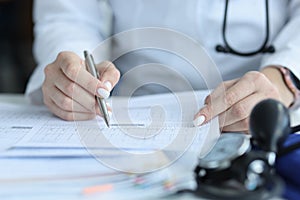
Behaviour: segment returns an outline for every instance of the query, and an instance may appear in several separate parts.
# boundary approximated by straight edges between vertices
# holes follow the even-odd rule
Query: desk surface
[[[8,94],[3,93],[1,94],[0,92],[0,102],[5,103],[23,104],[24,104],[28,103],[25,98],[23,94],[19,94],[19,93],[14,94],[6,93]],[[292,126],[299,125],[300,123],[300,107],[299,109],[291,112],[290,114],[291,124]]]
[[[24,97],[24,95],[20,94],[0,94],[0,102],[4,103],[21,104],[25,104],[27,103]],[[186,199],[200,199],[193,196],[186,194],[187,195],[174,196],[166,198],[160,198],[165,200],[174,199],[179,199],[177,200]],[[292,119],[293,124],[299,124],[300,118],[300,114],[297,110],[297,112],[295,112],[291,115]],[[26,160],[20,159],[16,162],[20,164],[16,164],[14,165],[19,165],[22,163],[23,166],[19,169],[21,170],[31,170],[25,167],[27,162],[27,166],[30,161],[31,160]],[[66,166],[66,168],[69,164],[69,161],[59,160],[61,167]],[[50,167],[48,166],[43,166],[43,161],[40,162],[36,160],[34,160],[36,166],[41,167]],[[4,164],[6,164],[12,162],[10,159],[1,159],[2,166]],[[75,199],[84,199],[91,199],[91,197],[81,196]],[[69,198],[64,196],[63,199],[73,199],[75,198]],[[12,199],[16,198],[12,195]],[[32,199],[31,197],[27,199]],[[23,198],[26,199],[28,198]],[[35,198],[38,199],[40,198]]]
[[[14,94],[6,93],[8,94],[3,93],[1,94],[0,92],[0,102],[5,103],[12,103],[21,104],[25,104],[26,102],[25,98],[23,94],[19,94],[19,93]]]
[[[43,159],[28,159],[16,158],[14,159],[0,158],[1,165],[7,165],[2,172],[0,170],[0,185],[6,184],[1,177],[1,173],[17,173],[13,170],[20,169],[18,170],[32,173],[29,171],[36,170],[32,166],[38,167],[43,169],[42,172],[49,170],[50,174],[59,174],[59,170],[63,168],[69,169],[75,161],[66,159],[60,159],[51,161]],[[24,104],[24,105],[28,103],[22,94],[0,94],[0,102],[3,103],[17,104],[20,105]],[[75,171],[77,170],[80,174],[83,170],[94,170],[93,172],[97,171],[94,166],[93,161],[83,160],[82,167],[78,167],[74,170],[75,166],[71,169]],[[169,197],[159,198],[163,200],[176,199],[180,200],[183,199],[200,199],[188,194],[180,195]],[[48,198],[51,199],[76,199],[81,200],[90,199],[94,199],[93,196],[84,196],[80,195],[75,198],[73,196],[69,198],[68,196],[57,196],[54,198]],[[20,197],[13,194],[9,194],[10,197],[5,196],[5,199],[17,199]],[[39,195],[34,197],[30,196],[26,198],[26,195],[21,197],[24,199],[40,199]],[[49,188],[51,192],[51,185],[54,186],[56,185],[52,183],[49,183]],[[43,196],[47,196],[47,193],[40,192]],[[64,185],[59,189],[64,190]],[[149,198],[145,197],[145,199],[152,199],[154,198]],[[7,184],[11,184],[10,180]],[[37,185],[33,183],[34,187]],[[0,199],[1,197],[1,191],[0,193]],[[54,171],[57,170],[57,173]]]

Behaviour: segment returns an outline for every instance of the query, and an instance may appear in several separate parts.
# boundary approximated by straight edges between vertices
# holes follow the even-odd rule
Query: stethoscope
[[[224,53],[228,53],[240,56],[252,56],[261,53],[274,53],[275,51],[275,49],[273,45],[267,46],[267,45],[269,38],[269,11],[268,0],[265,0],[266,16],[266,34],[265,39],[263,43],[259,49],[253,51],[247,52],[241,52],[231,47],[228,42],[226,38],[227,19],[227,15],[228,9],[229,0],[226,0],[224,15],[223,25],[222,30],[222,34],[223,40],[225,45],[216,45],[216,51],[219,52]]]

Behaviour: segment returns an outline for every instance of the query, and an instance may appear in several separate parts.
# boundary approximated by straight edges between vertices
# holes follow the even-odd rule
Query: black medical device
[[[212,199],[269,199],[275,197],[281,196],[284,187],[283,182],[280,177],[276,174],[275,167],[276,158],[282,155],[290,152],[300,147],[299,143],[295,144],[291,147],[283,147],[283,144],[289,134],[300,130],[300,126],[294,127],[290,127],[289,110],[281,103],[272,99],[268,99],[262,101],[255,106],[250,115],[250,127],[251,137],[243,133],[223,133],[211,151],[205,157],[200,159],[197,166],[194,171],[195,179],[198,187],[194,190],[183,190],[178,192],[190,192],[197,196]]]

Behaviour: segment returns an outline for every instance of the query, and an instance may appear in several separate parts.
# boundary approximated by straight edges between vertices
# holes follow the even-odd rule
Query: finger
[[[87,120],[92,119],[96,116],[94,115],[96,114],[92,113],[77,112],[67,111],[62,109],[58,106],[50,99],[49,99],[45,101],[45,103],[50,111],[55,115],[62,119],[69,121],[78,120]]]
[[[210,109],[212,105],[212,99],[218,98],[220,96],[224,96],[225,91],[233,85],[239,80],[237,79],[233,79],[235,80],[232,80],[224,82],[217,87],[212,93],[205,98],[204,105],[196,114],[194,117],[194,121],[193,122],[195,126],[199,126],[206,123],[207,122],[214,117],[210,115],[212,114],[210,110]]]
[[[94,112],[95,110],[95,96],[90,93],[77,84],[66,77],[62,74],[57,74],[57,79],[55,82],[55,86],[63,93],[71,99],[72,99],[77,103],[73,105],[79,104],[87,110],[91,111],[89,112]],[[56,99],[60,101],[63,101],[62,96],[64,95],[61,95],[55,98]],[[58,105],[62,104],[56,101],[55,101]],[[56,96],[55,94],[52,95]],[[81,110],[76,110],[79,111]]]
[[[107,110],[110,112],[112,112],[112,108],[110,104],[111,103],[106,102]]]
[[[90,110],[84,107],[80,104],[64,94],[64,93],[57,88],[55,87],[54,87],[50,90],[45,91],[48,95],[50,100],[52,101],[61,109],[66,111],[73,112],[78,112],[93,113],[94,111],[95,110]]]
[[[219,121],[221,121],[223,122],[222,126],[227,126],[238,122],[249,117],[253,108],[257,103],[265,98],[262,94],[258,93],[254,93],[256,94],[251,95],[235,104],[226,111],[220,114],[219,117]]]
[[[213,111],[212,115],[215,116],[223,112],[241,100],[252,94],[256,91],[256,89],[254,85],[250,80],[249,82],[249,78],[243,77],[240,79],[234,84],[226,89],[224,94],[219,95],[214,98],[211,99],[211,103],[212,111]]]
[[[204,107],[196,114],[194,122],[198,123],[202,122],[202,124],[205,123],[221,113],[222,113],[235,104],[239,101],[254,93],[257,90],[255,82],[254,84],[252,74],[248,73],[247,74],[230,87],[228,87],[224,94],[215,94],[211,98],[207,105]],[[203,122],[196,119],[200,117],[202,117],[199,119],[205,119]],[[198,124],[198,126],[201,125],[201,124]]]
[[[120,76],[120,72],[119,71],[112,62],[108,61],[104,61],[97,65],[97,67],[99,74],[101,82],[103,82],[105,86],[106,86],[109,91],[116,85],[119,80]]]
[[[216,89],[212,91],[212,93],[208,95],[205,99],[204,104],[209,104],[210,101],[211,103],[211,99],[214,99],[220,96],[224,96],[226,90],[227,92],[228,88],[232,87],[238,80],[239,79],[236,79],[232,80],[226,81],[220,84]]]
[[[76,54],[64,54],[62,53],[58,55],[58,63],[63,73],[72,81],[76,83],[90,93],[94,95],[97,95],[102,97],[103,94],[99,94],[97,91],[98,89],[103,88],[107,90],[106,86],[102,83],[95,77],[87,71],[85,65],[84,61],[79,58]],[[103,96],[104,99],[107,96]]]

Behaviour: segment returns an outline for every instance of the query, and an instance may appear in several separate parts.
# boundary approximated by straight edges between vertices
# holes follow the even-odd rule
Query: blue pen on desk
[[[99,74],[97,73],[96,66],[93,59],[92,55],[88,53],[89,52],[85,50],[84,53],[86,64],[89,71],[93,76],[99,79]],[[105,100],[103,99],[105,98],[100,98],[96,96],[95,97],[95,98],[97,102],[101,112],[103,115],[104,120],[108,128],[109,126],[110,128],[109,123],[109,116]]]

